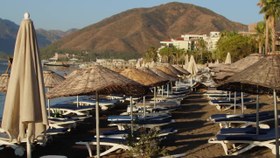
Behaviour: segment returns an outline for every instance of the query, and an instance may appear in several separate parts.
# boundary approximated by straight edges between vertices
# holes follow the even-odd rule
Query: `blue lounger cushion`
[[[215,114],[211,115],[210,119],[213,120],[221,119],[230,118],[237,117],[241,118],[250,117],[256,117],[256,113],[252,113],[250,114],[236,114],[238,115],[230,114]],[[259,112],[259,116],[270,115],[274,115],[273,112],[274,111],[262,111],[264,112]]]
[[[257,135],[249,134],[236,134],[232,135],[226,134],[217,134],[216,136],[217,140],[224,140],[222,141],[226,140],[230,141],[231,140],[238,140],[243,141],[241,140],[248,141],[265,141],[275,139],[275,129],[271,129],[265,133]]]
[[[226,135],[239,134],[256,134],[256,128],[254,127],[248,127],[244,128],[224,128],[220,129],[219,135],[220,134]],[[259,129],[259,134],[265,134],[271,129]]]

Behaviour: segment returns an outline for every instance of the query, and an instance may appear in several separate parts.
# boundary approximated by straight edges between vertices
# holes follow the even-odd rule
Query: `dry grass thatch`
[[[119,93],[134,96],[145,94],[147,91],[147,87],[144,86],[117,73],[107,68],[97,65],[92,66],[92,67],[84,69],[80,69],[75,72],[75,74],[71,75],[65,80],[60,84],[56,86],[47,93],[47,98],[52,98],[66,96],[85,95],[89,95],[93,94],[97,91],[100,94],[106,94]]]
[[[240,72],[235,74],[231,77],[223,84],[217,87],[220,89],[229,90],[242,91],[252,93],[272,93],[274,89],[278,91],[280,91],[280,56],[268,56],[268,57],[260,59],[259,61],[244,70]]]
[[[211,70],[212,72],[216,72],[215,77],[214,75],[214,80],[218,80],[223,81],[225,80],[236,73],[241,71],[259,61],[262,57],[258,54],[250,54],[250,55],[244,58],[239,60],[234,63],[229,65],[223,64],[218,64],[217,67],[212,68]]]
[[[169,68],[166,66],[157,66],[156,68],[171,76],[178,78],[178,75],[182,75],[173,71]]]
[[[54,72],[49,70],[45,70],[44,72],[43,70],[43,75],[45,87],[50,88],[52,88],[58,84],[65,80],[66,79],[62,76]]]
[[[188,75],[190,74],[187,70],[178,65],[174,65],[172,66],[183,74]]]
[[[120,74],[139,83],[147,86],[151,86],[151,87],[165,84],[168,80],[162,78],[162,77],[155,75],[151,75],[151,74],[135,68],[129,68],[120,72]]]
[[[7,90],[9,78],[10,77],[8,73],[3,73],[5,74],[1,74],[0,77],[0,92],[1,92],[5,93]]]
[[[170,81],[176,81],[177,79],[177,78],[170,75],[156,68],[151,68],[149,69],[158,75],[164,78],[169,80]]]

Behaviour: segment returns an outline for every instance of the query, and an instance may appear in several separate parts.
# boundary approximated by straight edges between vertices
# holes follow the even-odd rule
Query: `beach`
[[[163,143],[165,149],[168,150],[170,155],[184,153],[186,158],[199,157],[203,158],[216,157],[236,157],[240,158],[255,157],[265,158],[274,157],[274,156],[269,149],[262,147],[256,147],[238,156],[226,156],[220,144],[209,144],[208,139],[215,136],[220,127],[216,124],[207,121],[207,118],[213,114],[224,113],[217,110],[215,106],[209,105],[206,97],[200,92],[194,92],[194,93],[187,95],[181,103],[181,108],[171,113],[176,122],[169,126],[178,129],[178,132]],[[84,146],[75,145],[75,142],[94,137],[95,131],[95,120],[91,118],[74,129],[70,133],[63,135],[59,135],[53,138],[53,141],[49,142],[45,147],[36,146],[33,151],[33,157],[39,157],[43,155],[64,155],[70,158],[84,158],[88,157],[88,152]],[[107,127],[107,122],[106,120],[108,115],[115,115],[125,110],[126,110],[126,105],[121,104],[111,111],[101,113],[101,130],[116,129]],[[265,95],[260,97],[261,106],[260,111],[272,110],[272,106],[266,104],[272,103],[272,99]],[[5,157],[16,158],[12,149],[6,148],[4,150],[0,150],[0,155],[5,155]],[[127,157],[127,153],[119,151],[103,157],[108,158],[112,158]],[[250,103],[244,113],[255,113],[255,105]],[[240,108],[236,113],[241,113]],[[227,112],[234,112],[231,110]]]

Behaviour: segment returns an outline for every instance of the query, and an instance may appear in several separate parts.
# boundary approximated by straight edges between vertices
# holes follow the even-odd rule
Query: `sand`
[[[202,95],[202,93],[197,92],[186,96],[184,100],[181,102],[182,108],[172,113],[173,118],[177,121],[171,126],[178,129],[178,133],[170,138],[168,141],[163,144],[170,154],[178,154],[185,153],[187,158],[198,157],[198,158],[223,157],[227,157],[220,144],[209,144],[208,139],[215,136],[219,129],[219,125],[207,121],[207,118],[213,114],[220,113],[225,113],[217,110],[215,106],[209,105],[206,97]],[[75,141],[83,140],[94,135],[95,129],[94,119],[92,118],[81,124],[77,128],[72,130],[70,133],[63,135],[59,135],[53,138],[53,141],[49,142],[45,147],[35,146],[32,153],[33,157],[37,158],[43,155],[64,155],[70,158],[84,158],[88,157],[88,153],[84,146],[75,145]],[[255,157],[267,158],[271,157],[275,157],[268,148],[261,147],[257,147],[237,156],[229,156],[232,157],[238,157],[242,158]],[[112,129],[107,127],[106,116],[113,114],[117,114],[125,110],[126,106],[120,104],[117,108],[108,112],[101,112],[101,130]],[[261,111],[273,109],[272,104],[272,99],[264,95],[260,97],[260,101],[266,104],[261,104]],[[6,148],[0,151],[0,158],[19,158],[13,154],[13,150],[9,148]],[[111,158],[116,157],[126,157],[126,153],[122,152],[118,152],[105,157]],[[244,113],[250,113],[255,112],[255,105],[248,105],[248,106]],[[228,113],[233,113],[233,109],[225,112]],[[236,112],[240,113],[240,109]]]

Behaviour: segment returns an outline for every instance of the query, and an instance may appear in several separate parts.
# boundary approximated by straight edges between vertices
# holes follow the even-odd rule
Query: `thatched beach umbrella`
[[[66,79],[62,76],[50,70],[47,70],[43,71],[43,73],[44,83],[46,88],[52,88],[59,84],[60,83]]]
[[[189,75],[190,74],[187,70],[182,67],[178,65],[173,65],[173,67],[185,75]]]
[[[154,107],[156,103],[156,86],[164,85],[164,84],[168,82],[168,80],[162,78],[162,77],[155,75],[150,74],[135,68],[129,68],[120,72],[120,74],[139,83],[145,85],[145,86],[154,87]]]
[[[276,102],[276,92],[280,93],[280,56],[268,56],[268,57],[260,59],[259,61],[242,71],[238,73],[237,73],[230,78],[223,84],[218,87],[218,89],[229,90],[241,91],[250,93],[259,94],[273,94],[274,98],[275,125],[276,151],[276,155],[279,156],[279,151],[278,128],[278,110]],[[257,125],[258,123],[258,114],[257,116]],[[258,110],[258,103],[257,105],[257,112]]]
[[[2,123],[1,127],[10,133],[12,139],[16,140],[20,143],[23,139],[27,139],[27,158],[31,157],[31,147],[30,143],[33,142],[36,137],[40,135],[43,135],[48,125],[48,121],[47,116],[45,105],[45,97],[43,77],[42,70],[41,61],[39,57],[39,48],[37,43],[36,34],[33,23],[29,18],[29,14],[25,12],[24,19],[21,23],[17,36],[15,45],[13,62],[7,91],[6,98],[3,115]]]
[[[178,78],[179,76],[178,77],[179,73],[173,71],[166,66],[162,66],[164,65],[160,66],[157,66],[156,68],[171,76],[174,77]]]
[[[62,76],[50,70],[45,70],[44,72],[43,70],[43,75],[45,87],[48,89],[48,92],[50,88],[52,88],[60,83],[66,79]],[[48,99],[48,115],[50,118],[50,99]]]
[[[97,149],[97,156],[100,157],[99,122],[99,109],[98,100],[99,102],[98,95],[103,94],[119,93],[126,94],[132,96],[137,95],[141,95],[146,93],[146,87],[115,72],[107,68],[97,65],[92,66],[92,67],[84,69],[80,69],[75,72],[76,75],[72,75],[65,80],[60,84],[55,87],[48,92],[47,97],[50,98],[66,96],[87,95],[91,95],[96,94],[96,127]]]
[[[156,68],[149,68],[150,70],[157,74],[157,75],[169,80],[170,81],[176,81],[177,79],[177,77],[172,76]]]
[[[256,54],[251,54],[229,65],[223,64],[219,64],[219,67],[215,67],[211,69],[212,72],[216,72],[214,78],[214,80],[219,81],[223,81],[225,80],[234,74],[241,71],[259,61],[262,57],[258,54],[254,53]]]
[[[168,80],[156,75],[153,75],[149,73],[147,73],[141,70],[134,68],[127,68],[120,72],[120,74],[128,78],[146,86],[148,86],[152,87],[165,84]]]
[[[1,74],[0,77],[0,92],[5,93],[6,93],[8,85],[10,75],[7,73],[3,73],[5,74]]]

